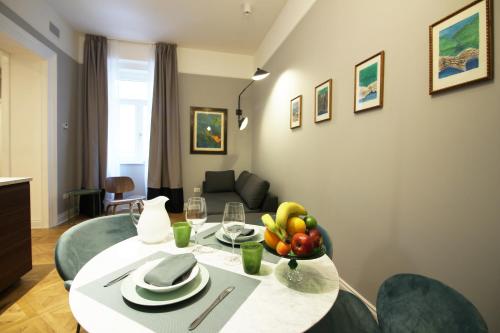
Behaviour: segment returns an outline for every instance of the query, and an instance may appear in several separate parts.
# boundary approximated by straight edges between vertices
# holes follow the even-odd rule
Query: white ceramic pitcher
[[[166,240],[170,232],[171,226],[168,214],[165,208],[165,204],[169,199],[164,196],[159,196],[153,199],[142,201],[143,204],[143,210],[138,220],[134,215],[131,207],[130,210],[130,215],[135,226],[136,226],[138,234],[138,238],[145,243],[158,243]],[[134,205],[130,206],[134,208]],[[141,201],[136,201],[140,203]]]

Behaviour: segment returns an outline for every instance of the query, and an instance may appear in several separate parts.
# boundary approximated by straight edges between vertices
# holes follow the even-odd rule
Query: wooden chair
[[[124,198],[123,194],[127,192],[133,191],[135,187],[133,180],[129,177],[123,176],[119,177],[110,177],[106,178],[105,183],[105,191],[113,194],[113,200],[105,199],[104,203],[106,207],[105,211],[107,216],[111,208],[112,215],[114,215],[116,211],[116,207],[122,205],[128,205],[131,209],[133,203],[138,200],[141,201],[146,198],[143,196],[137,196]],[[141,204],[139,202],[137,205],[140,212],[141,210]]]

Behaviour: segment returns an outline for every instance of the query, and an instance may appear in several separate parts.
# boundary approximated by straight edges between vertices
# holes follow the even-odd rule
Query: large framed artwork
[[[302,122],[302,95],[299,95],[290,101],[290,128],[292,129],[300,127]]]
[[[385,53],[383,51],[361,62],[355,66],[355,76],[354,99],[354,112],[365,111],[383,107],[384,87],[384,63]]]
[[[332,78],[315,87],[315,107],[314,120],[316,123],[332,119],[331,118],[332,112]]]
[[[227,154],[227,109],[200,107],[191,107],[191,126],[190,130],[191,154]]]
[[[429,65],[430,77],[429,93],[431,94],[483,80],[491,79],[493,74],[492,59],[492,23],[491,4],[490,0],[480,0],[472,3],[437,22],[429,27],[429,33],[430,45],[429,49],[430,57]]]

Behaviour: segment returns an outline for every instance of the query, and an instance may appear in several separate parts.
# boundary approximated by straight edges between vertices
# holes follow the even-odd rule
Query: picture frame
[[[354,74],[355,74],[354,87],[354,113],[371,110],[383,107],[384,97],[384,83],[385,61],[385,52],[382,51],[355,65]]]
[[[485,80],[493,79],[493,71],[492,24],[493,20],[490,0],[477,0],[429,26],[429,95]]]
[[[315,93],[314,122],[317,123],[329,120],[331,120],[332,116],[332,79],[328,79],[315,87]]]
[[[290,129],[293,129],[301,127],[302,123],[302,95],[299,95],[291,100],[290,103]]]
[[[227,109],[220,108],[200,107],[191,106],[190,125],[190,150],[191,154],[219,154],[223,155],[227,154]]]

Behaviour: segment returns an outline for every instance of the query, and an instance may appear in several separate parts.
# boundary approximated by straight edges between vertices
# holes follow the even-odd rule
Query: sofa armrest
[[[261,207],[261,211],[264,212],[276,212],[278,208],[278,197],[270,192],[268,192],[265,198]]]
[[[202,184],[202,193],[206,193],[206,181],[203,181]]]

